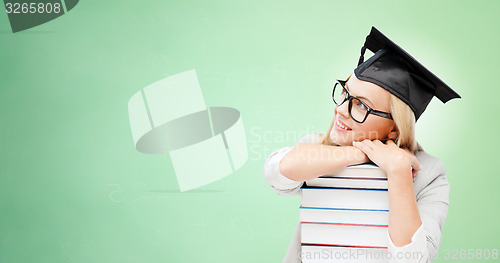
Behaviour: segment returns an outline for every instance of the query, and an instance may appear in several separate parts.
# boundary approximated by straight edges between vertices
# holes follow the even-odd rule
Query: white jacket
[[[450,187],[446,177],[446,171],[441,161],[437,158],[423,151],[414,154],[420,161],[422,168],[416,176],[414,183],[414,191],[422,224],[412,237],[412,242],[402,247],[396,247],[388,235],[387,236],[389,245],[387,252],[392,258],[385,261],[389,262],[431,262],[437,252],[441,242],[441,231],[446,219],[449,203],[449,191]],[[264,166],[264,176],[269,185],[280,195],[301,195],[301,187],[304,182],[298,182],[290,179],[281,174],[279,170],[279,164],[282,159],[293,147],[285,147],[277,150],[270,154],[267,159]],[[283,262],[290,263],[301,262],[300,255],[301,250],[300,241],[300,225],[298,222],[286,255]],[[309,134],[296,143],[319,143],[323,134]],[[406,255],[418,255],[407,258]]]

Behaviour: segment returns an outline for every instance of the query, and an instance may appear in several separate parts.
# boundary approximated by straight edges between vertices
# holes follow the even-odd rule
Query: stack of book
[[[300,211],[301,237],[301,254],[302,262],[383,262],[387,260],[388,235],[388,220],[389,216],[388,197],[388,184],[386,174],[377,166],[373,164],[361,164],[347,167],[341,170],[306,181],[302,187],[302,195]]]

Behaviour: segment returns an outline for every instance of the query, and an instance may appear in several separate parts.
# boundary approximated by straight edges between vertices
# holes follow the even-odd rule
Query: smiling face
[[[365,139],[373,140],[376,139],[383,140],[387,138],[395,139],[397,135],[396,127],[394,121],[389,119],[370,114],[362,124],[355,121],[350,117],[348,109],[348,100],[341,105],[335,107],[335,122],[330,134],[331,140],[336,144],[344,146],[352,145],[352,141],[361,141]],[[373,109],[386,112],[390,112],[391,107],[390,102],[390,93],[386,90],[377,85],[370,82],[360,80],[356,78],[355,74],[352,74],[346,84],[346,88],[351,96],[357,97]]]

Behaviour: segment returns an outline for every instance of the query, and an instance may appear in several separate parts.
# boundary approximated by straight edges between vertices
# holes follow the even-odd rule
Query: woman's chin
[[[352,146],[352,140],[347,138],[344,138],[335,134],[332,132],[330,135],[330,140],[331,138],[332,142],[340,146]]]
[[[352,142],[339,142],[341,143],[337,143],[337,145],[342,146],[352,146]]]

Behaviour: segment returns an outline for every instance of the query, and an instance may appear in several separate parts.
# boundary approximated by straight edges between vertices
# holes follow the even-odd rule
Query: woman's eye
[[[362,110],[368,110],[368,108],[362,103],[360,102],[362,101],[356,100],[355,101],[355,106]]]

